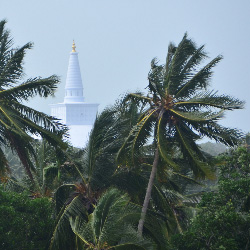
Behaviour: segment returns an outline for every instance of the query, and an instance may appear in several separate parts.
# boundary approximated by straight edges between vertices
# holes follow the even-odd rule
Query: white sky
[[[25,70],[27,77],[46,76],[56,74],[61,77],[61,83],[54,99],[50,98],[44,100],[37,98],[30,102],[31,106],[43,112],[50,113],[49,104],[63,102],[66,75],[69,56],[73,38],[75,40],[78,52],[84,88],[84,95],[87,102],[100,103],[99,110],[114,102],[119,96],[127,91],[143,90],[147,85],[147,76],[152,58],[156,57],[164,64],[169,42],[173,40],[177,45],[186,31],[193,40],[199,45],[206,44],[206,50],[212,58],[221,53],[224,57],[223,61],[215,68],[215,74],[211,83],[211,89],[219,90],[220,94],[225,93],[246,101],[246,108],[241,111],[228,112],[222,123],[226,126],[239,128],[246,132],[250,131],[250,103],[249,99],[250,91],[250,0],[235,1],[231,0],[212,0],[208,1],[194,0],[178,0],[174,1],[166,0],[83,0],[45,0],[41,1],[29,0],[0,0],[0,19],[8,19],[7,27],[11,32],[16,46],[21,46],[30,41],[34,42],[34,47],[27,55],[25,61]]]

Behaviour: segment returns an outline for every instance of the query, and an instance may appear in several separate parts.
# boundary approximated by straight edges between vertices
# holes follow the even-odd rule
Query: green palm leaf
[[[76,196],[65,208],[64,206],[58,216],[55,229],[50,243],[50,249],[66,249],[64,250],[69,249],[70,243],[72,243],[72,233],[70,225],[69,220],[72,217],[76,217],[80,215],[81,215],[83,219],[87,220],[87,212],[82,203],[81,200],[80,196]]]
[[[221,110],[217,112],[206,111],[204,112],[198,111],[188,112],[184,112],[176,108],[170,110],[173,115],[175,115],[181,119],[186,120],[192,122],[196,122],[200,123],[205,122],[216,120],[222,118],[223,116],[224,111],[222,110]]]
[[[64,184],[60,186],[59,186],[55,192],[54,197],[56,208],[56,212],[58,215],[63,208],[65,204],[67,204],[68,201],[70,196],[73,192],[75,189],[75,184]]]
[[[132,100],[133,102],[138,104],[139,103],[150,103],[152,101],[151,98],[147,97],[145,97],[142,93],[138,92],[137,93],[133,93],[129,94],[125,97],[123,101],[126,103],[128,100]]]
[[[65,126],[59,122],[53,117],[50,116],[31,108],[24,105],[18,102],[14,101],[10,104],[8,103],[12,113],[17,117],[21,117],[29,119],[31,122],[44,128],[52,133],[59,134],[59,136],[62,132],[66,133],[67,130]]]
[[[6,87],[12,86],[12,85],[16,84],[16,81],[20,79],[20,78],[23,74],[23,70],[22,63],[26,50],[31,48],[32,44],[31,43],[27,43],[22,47],[20,49],[12,50],[7,49],[7,52],[6,50],[1,54],[0,55],[0,88],[2,91]]]
[[[134,138],[133,139],[131,151],[131,153],[133,159],[136,152],[137,149],[147,142],[148,138],[151,134],[151,131],[152,125],[155,121],[155,117],[154,115],[156,112],[156,110],[149,110],[149,112],[145,114],[145,115],[140,121],[134,128],[133,133]]]
[[[177,89],[182,82],[184,77],[185,77],[186,72],[184,71],[183,73],[183,69],[186,62],[189,58],[195,51],[196,50],[195,45],[193,41],[189,39],[187,39],[187,34],[185,34],[182,40],[176,48],[170,64],[168,72],[166,72],[166,75],[164,81],[164,86],[166,87],[166,91],[170,94],[174,94],[176,89]]]
[[[152,102],[156,102],[159,97],[163,97],[165,93],[164,89],[162,88],[163,84],[164,74],[162,73],[163,67],[162,65],[159,65],[155,57],[151,62],[151,69],[148,75],[148,77],[149,83],[147,87],[149,90],[151,94],[153,94]]]
[[[194,96],[188,100],[177,102],[174,104],[178,107],[185,107],[185,109],[187,109],[191,111],[196,109],[199,108],[208,107],[213,107],[228,110],[236,109],[240,109],[243,108],[244,102],[243,102],[238,99],[225,95],[218,96],[216,92],[212,91],[210,92],[202,92]]]
[[[27,101],[28,99],[38,95],[41,97],[47,97],[51,95],[53,96],[54,93],[57,87],[59,80],[57,76],[54,75],[47,78],[38,78],[30,79],[23,83],[17,86],[0,91],[0,98],[3,99],[11,99],[9,98],[16,100],[18,99]]]
[[[77,235],[86,247],[100,249],[106,248],[113,249],[130,249],[154,249],[152,243],[138,236],[137,232],[135,230],[131,225],[131,223],[138,221],[140,215],[140,211],[137,207],[130,203],[128,195],[122,193],[116,189],[111,189],[105,193],[99,201],[94,211],[94,213],[89,216],[89,220],[86,224],[80,217],[72,217],[70,221],[73,232]]]
[[[176,94],[175,93],[176,98],[190,97],[193,94],[198,90],[201,89],[206,89],[206,88],[213,73],[212,70],[217,64],[217,63],[221,61],[223,57],[222,56],[218,56],[215,58],[204,67],[195,74],[189,81],[185,83],[177,89]]]
[[[126,139],[124,143],[118,152],[117,159],[118,163],[122,163],[128,166],[128,162],[127,162],[129,158],[125,157],[125,155],[131,154],[133,163],[134,161],[139,148],[146,142],[151,134],[151,131],[152,125],[155,121],[155,114],[157,110],[154,109],[147,112],[145,112],[143,116],[138,123],[138,124],[133,127],[129,135]]]
[[[192,124],[193,127],[203,135],[206,136],[211,139],[216,141],[232,147],[238,145],[241,139],[243,138],[244,134],[238,130],[224,127],[214,122],[210,122],[206,124],[196,124]]]
[[[193,171],[195,176],[198,177],[204,178],[205,176],[211,179],[215,179],[215,175],[211,170],[210,166],[205,162],[203,162],[200,160],[198,155],[200,154],[200,153],[197,147],[195,151],[195,144],[191,138],[190,138],[184,133],[183,132],[180,126],[176,126],[177,132],[181,145],[182,149],[184,153],[187,157],[193,164],[191,164],[191,167]]]
[[[166,131],[165,129],[166,123],[164,123],[164,118],[162,115],[159,119],[158,124],[157,131],[158,147],[161,155],[163,159],[164,159],[168,166],[173,168],[178,169],[178,165],[172,160],[173,158],[173,151],[172,153],[173,144],[171,149],[170,140],[166,140],[167,134],[166,136]]]
[[[33,140],[32,135],[39,135],[47,140],[59,150],[65,149],[65,145],[62,140],[63,135],[66,131],[65,127],[52,117],[46,115],[25,106],[21,102],[37,95],[42,97],[46,97],[54,93],[59,79],[55,76],[44,78],[37,77],[21,83],[21,81],[24,74],[23,69],[23,60],[27,50],[33,46],[30,42],[19,48],[12,48],[13,44],[10,34],[5,28],[6,21],[4,20],[0,22],[0,146],[10,146],[18,155],[21,160],[30,179],[34,181],[31,169],[33,169],[33,165],[30,157],[35,154],[31,143]]]

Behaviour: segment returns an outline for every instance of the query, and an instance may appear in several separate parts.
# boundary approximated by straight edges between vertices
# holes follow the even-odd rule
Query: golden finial
[[[73,39],[72,52],[76,52],[75,48],[76,48],[74,40]]]

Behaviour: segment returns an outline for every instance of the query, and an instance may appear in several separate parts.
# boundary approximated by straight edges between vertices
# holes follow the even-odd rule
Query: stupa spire
[[[74,40],[73,41],[72,48],[72,52],[76,52],[75,48],[76,50],[76,48]]]
[[[84,102],[83,92],[83,88],[80,70],[78,59],[78,54],[75,49],[76,48],[74,40],[73,41],[72,50],[70,53],[67,75],[65,88],[65,92],[64,103],[75,103]]]
[[[63,103],[53,104],[51,106],[51,115],[61,120],[62,123],[66,125],[69,129],[69,138],[66,139],[75,147],[81,148],[85,147],[89,137],[90,132],[92,128],[97,114],[98,104],[94,103],[88,103],[84,101],[83,92],[83,87],[80,70],[78,59],[78,53],[75,49],[75,42],[73,41],[72,49],[70,49],[70,53],[68,67],[65,89],[65,95]]]

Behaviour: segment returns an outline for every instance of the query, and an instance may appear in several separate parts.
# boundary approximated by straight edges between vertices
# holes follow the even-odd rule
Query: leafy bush
[[[50,200],[46,198],[30,199],[27,194],[20,194],[13,192],[7,192],[0,189],[0,215],[1,213],[0,222],[0,249],[9,250],[34,250],[45,249],[49,241],[54,224],[52,215],[53,211],[52,204]]]
[[[230,154],[224,155],[221,159],[225,164],[220,167],[220,171],[218,187],[218,191],[204,194],[198,207],[198,211],[197,215],[191,223],[191,225],[187,232],[182,235],[177,235],[173,237],[172,241],[176,249],[180,250],[225,249],[235,250],[244,249],[250,249],[250,166],[250,154],[246,148],[241,147]]]

